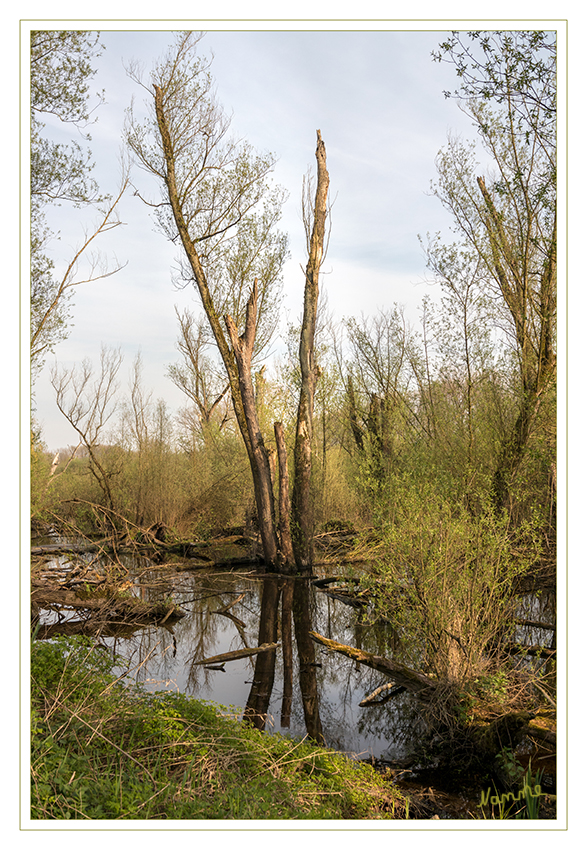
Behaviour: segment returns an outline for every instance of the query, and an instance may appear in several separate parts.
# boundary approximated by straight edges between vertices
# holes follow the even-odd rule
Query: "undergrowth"
[[[386,819],[406,817],[405,799],[370,767],[311,743],[263,733],[240,722],[230,710],[176,693],[150,693],[117,680],[112,673],[113,660],[108,652],[87,638],[59,638],[50,642],[33,640],[31,670],[32,680],[31,819]]]

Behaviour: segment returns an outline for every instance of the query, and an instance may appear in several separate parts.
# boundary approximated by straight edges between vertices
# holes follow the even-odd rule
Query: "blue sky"
[[[450,221],[428,189],[435,176],[434,158],[452,131],[474,139],[474,131],[455,101],[445,99],[442,91],[457,87],[452,67],[432,61],[431,54],[450,28],[422,31],[423,24],[402,24],[402,31],[309,31],[300,24],[286,32],[279,21],[271,31],[209,31],[201,44],[202,52],[214,54],[212,69],[219,101],[232,116],[232,130],[261,150],[270,150],[279,157],[274,178],[290,192],[281,227],[290,234],[291,258],[285,269],[284,322],[297,320],[301,307],[305,242],[300,216],[300,197],[303,174],[314,167],[315,130],[319,128],[326,145],[333,201],[332,230],[323,283],[334,318],[372,312],[395,303],[405,305],[408,318],[416,323],[421,297],[428,292],[425,263],[418,236],[442,230],[450,240]],[[174,289],[171,275],[177,250],[158,232],[147,208],[130,192],[119,209],[125,225],[101,240],[101,251],[127,265],[111,278],[75,289],[72,326],[69,338],[59,345],[36,384],[37,417],[50,450],[74,442],[74,436],[56,408],[48,372],[55,361],[67,367],[87,357],[97,364],[101,343],[121,348],[126,360],[120,376],[123,391],[134,356],[140,350],[144,366],[144,382],[155,398],[165,398],[172,411],[186,402],[165,375],[166,366],[177,360],[175,307],[195,306],[195,291]],[[146,93],[127,76],[124,65],[137,58],[144,65],[146,82],[150,68],[172,42],[172,31],[117,31],[101,22],[102,40],[106,48],[96,65],[95,89],[105,89],[106,103],[96,112],[97,122],[92,129],[95,175],[104,191],[116,190],[124,113],[133,95],[140,104]],[[54,217],[62,238],[55,246],[55,260],[66,259],[83,234],[84,214],[62,207]],[[139,189],[149,191],[147,175],[135,171],[132,177]]]

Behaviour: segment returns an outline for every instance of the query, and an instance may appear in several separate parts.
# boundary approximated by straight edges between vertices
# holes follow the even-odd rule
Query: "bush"
[[[395,481],[391,486],[393,493],[384,509],[380,510],[378,530],[380,537],[379,555],[366,582],[374,598],[377,612],[392,621],[402,641],[407,662],[437,677],[458,683],[484,673],[490,648],[512,627],[512,582],[528,565],[512,556],[507,524],[490,512],[475,517],[461,506],[437,494],[431,489]]]

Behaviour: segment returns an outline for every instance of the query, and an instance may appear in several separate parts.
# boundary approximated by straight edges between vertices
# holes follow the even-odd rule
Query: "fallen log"
[[[250,556],[252,557],[228,558],[215,560],[211,558],[207,559],[205,563],[193,562],[182,564],[177,564],[175,568],[177,572],[184,572],[195,571],[203,569],[231,569],[235,567],[255,567],[264,564],[263,559],[257,556]],[[198,558],[202,561],[204,556],[198,555]]]
[[[76,554],[94,553],[107,548],[105,544],[92,544],[88,543],[80,544],[72,544],[57,543],[35,546],[31,546],[31,555],[37,556],[38,555],[61,554],[69,553]]]
[[[240,659],[248,657],[277,648],[280,643],[265,643],[257,647],[241,649],[217,655],[195,662],[196,665],[204,665],[217,664]]]
[[[385,684],[377,688],[366,697],[359,703],[359,707],[366,707],[374,705],[380,705],[384,704],[394,697],[406,691],[405,686],[397,685],[393,681]],[[376,698],[382,694],[384,695],[379,699]]]
[[[511,654],[520,654],[540,657],[549,659],[554,657],[557,654],[555,649],[551,649],[540,645],[528,645],[512,643],[503,645],[504,650]]]
[[[312,584],[319,589],[323,589],[329,585],[338,581],[344,580],[344,577],[338,576],[331,576],[312,581]]]
[[[556,721],[552,719],[540,717],[534,717],[528,724],[528,734],[548,744],[556,746],[557,738],[557,733]]]
[[[521,619],[516,619],[515,621],[516,625],[530,627],[534,628],[547,630],[556,631],[557,628],[555,624],[541,622],[537,621]]]
[[[50,610],[59,611],[64,610],[87,611],[94,620],[105,620],[121,623],[150,623],[162,625],[169,620],[176,621],[186,616],[186,612],[173,603],[148,603],[137,598],[121,596],[116,588],[110,588],[101,595],[80,596],[73,590],[31,583],[31,605],[34,610]]]
[[[125,554],[156,552],[181,555],[185,557],[196,557],[202,560],[214,560],[200,550],[244,545],[248,542],[243,537],[230,537],[206,541],[176,542],[167,542],[157,539],[128,542],[130,538],[126,537],[113,545],[112,539],[107,539],[100,541],[77,543],[72,542],[47,544],[31,546],[31,556],[66,554],[79,554],[103,552],[108,553],[115,552]]]
[[[330,651],[338,652],[385,675],[389,676],[397,685],[402,685],[408,690],[415,693],[422,693],[436,688],[436,681],[427,676],[400,663],[384,657],[375,655],[353,647],[342,644],[322,636],[315,632],[310,632],[310,637],[316,642],[324,646]]]

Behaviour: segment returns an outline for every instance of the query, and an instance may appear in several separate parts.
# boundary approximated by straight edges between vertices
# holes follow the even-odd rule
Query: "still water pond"
[[[385,704],[360,708],[359,703],[386,680],[380,674],[341,655],[330,653],[307,639],[308,628],[335,640],[383,655],[393,655],[393,637],[385,627],[363,624],[360,612],[348,604],[319,589],[306,579],[282,580],[244,572],[169,572],[143,569],[131,592],[150,601],[172,598],[187,614],[171,626],[149,626],[121,636],[101,637],[102,642],[125,660],[119,672],[128,671],[127,678],[142,683],[147,689],[177,691],[226,706],[239,717],[248,704],[261,705],[267,731],[302,737],[313,729],[317,720],[327,746],[364,758],[399,759],[412,749],[417,719],[413,697],[404,692]],[[222,654],[271,641],[271,628],[279,645],[276,651],[205,667],[197,662]],[[290,601],[296,595],[296,616],[283,615],[284,600],[289,596]],[[54,622],[56,616],[43,611],[42,623]],[[278,614],[275,624],[269,622],[276,610]],[[291,657],[287,652],[291,633]]]

